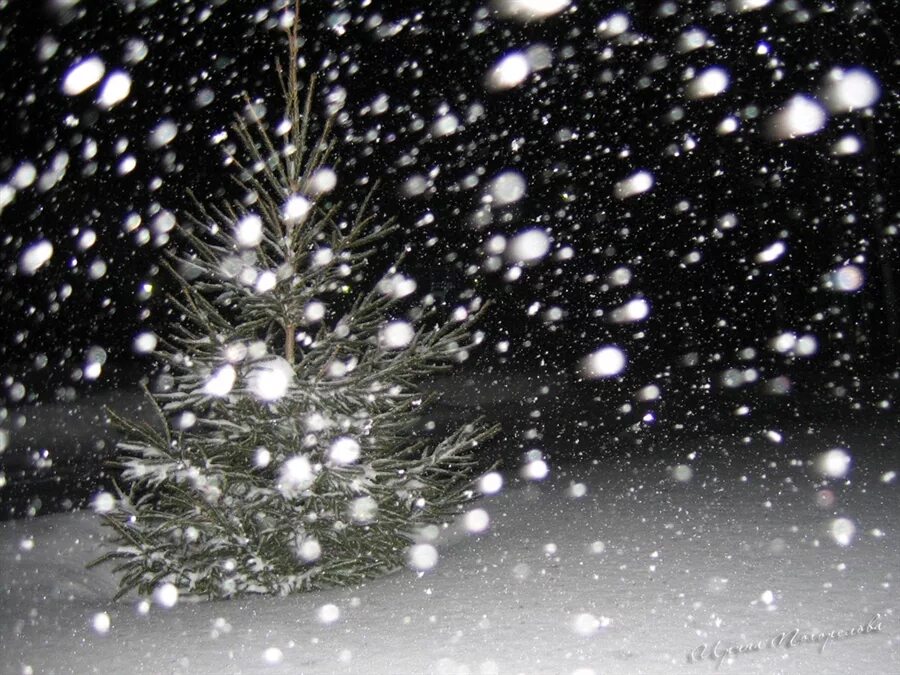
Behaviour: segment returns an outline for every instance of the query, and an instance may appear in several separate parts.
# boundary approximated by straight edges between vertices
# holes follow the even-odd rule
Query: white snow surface
[[[674,463],[636,456],[552,469],[545,481],[525,484],[511,475],[505,489],[474,504],[491,517],[487,531],[466,535],[464,526],[449,527],[438,542],[438,564],[424,573],[404,570],[354,588],[338,588],[285,597],[257,597],[162,606],[154,604],[143,614],[135,597],[112,602],[116,584],[109,568],[85,570],[84,564],[98,555],[104,533],[98,515],[79,511],[0,524],[0,665],[3,673],[437,673],[579,673],[804,673],[900,673],[900,550],[897,482],[878,478],[896,467],[895,453],[855,447],[849,481],[832,482],[837,501],[827,508],[817,505],[809,463],[752,460],[736,440],[732,452],[698,446],[689,481],[674,477]],[[688,654],[705,643],[720,649],[771,639],[796,628],[803,634],[842,630],[868,624],[877,614],[880,630],[828,643],[768,648],[730,658],[689,663]],[[857,533],[848,546],[840,546],[828,531],[837,517],[852,519]]]

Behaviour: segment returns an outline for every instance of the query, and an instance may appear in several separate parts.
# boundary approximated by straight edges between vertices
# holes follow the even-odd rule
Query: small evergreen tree
[[[133,588],[145,594],[168,582],[185,594],[212,598],[251,593],[286,593],[326,585],[351,583],[400,567],[417,532],[425,525],[447,522],[470,497],[476,446],[494,431],[474,422],[446,435],[423,433],[422,412],[431,401],[420,386],[429,373],[449,367],[473,343],[471,326],[482,310],[476,305],[463,320],[438,321],[435,307],[408,299],[415,284],[397,271],[402,257],[379,279],[373,279],[366,261],[396,226],[375,227],[365,200],[352,221],[341,220],[341,206],[328,198],[337,178],[329,164],[333,145],[327,124],[318,140],[310,142],[311,81],[302,111],[299,80],[297,16],[289,33],[289,72],[278,69],[286,104],[285,120],[273,131],[259,116],[240,116],[233,127],[244,155],[231,154],[241,198],[229,204],[197,208],[181,230],[189,252],[170,255],[166,264],[181,288],[169,301],[181,316],[170,337],[160,340],[158,350],[171,386],[150,396],[162,422],[155,427],[112,416],[124,434],[117,463],[126,484],[105,520],[113,528],[110,551],[94,563],[117,560],[121,595]],[[355,296],[355,289],[369,280],[372,289]]]

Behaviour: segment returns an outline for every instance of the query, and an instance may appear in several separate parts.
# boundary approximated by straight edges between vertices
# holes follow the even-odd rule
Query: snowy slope
[[[879,617],[866,633],[830,643],[773,647],[723,660],[719,673],[900,673],[900,530],[900,489],[886,472],[897,469],[895,439],[866,430],[854,440],[850,479],[830,482],[837,500],[828,508],[806,461],[760,459],[737,439],[733,444],[713,439],[683,451],[691,476],[651,457],[609,457],[593,466],[555,467],[547,480],[526,485],[517,480],[477,505],[490,513],[491,527],[481,535],[448,531],[436,567],[423,575],[407,570],[353,589],[337,589],[283,598],[257,598],[164,607],[154,604],[142,615],[135,598],[113,603],[114,582],[106,570],[85,571],[82,565],[96,554],[102,533],[96,516],[83,511],[8,522],[0,526],[0,561],[3,581],[0,638],[2,673],[71,673],[692,673],[715,672],[715,660],[688,663],[688,652],[721,640],[720,648],[772,639],[783,631],[844,631]],[[823,441],[800,435],[784,439],[797,457],[814,457]],[[845,546],[838,542],[848,524],[835,518],[844,516],[857,529]]]

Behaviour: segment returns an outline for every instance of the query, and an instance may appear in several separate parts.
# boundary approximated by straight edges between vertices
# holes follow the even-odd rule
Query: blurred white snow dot
[[[296,455],[285,461],[280,470],[277,484],[277,488],[285,498],[291,499],[299,495],[311,485],[315,477],[312,466],[306,456]]]
[[[625,368],[627,359],[625,354],[619,347],[610,345],[601,348],[586,357],[582,363],[582,372],[586,378],[607,378],[616,376]]]
[[[134,352],[141,354],[147,354],[154,351],[158,342],[157,336],[151,332],[142,332],[134,337],[132,344]]]
[[[599,23],[596,30],[599,35],[606,38],[610,38],[618,36],[626,32],[630,26],[630,19],[627,14],[619,12],[611,15],[606,18]]]
[[[317,616],[319,621],[324,624],[331,624],[337,621],[340,617],[340,610],[336,605],[330,603],[320,606],[317,612]]]
[[[765,433],[767,439],[773,443],[779,444],[783,441],[783,437],[781,433],[773,430],[767,430]]]
[[[761,263],[768,263],[773,262],[782,256],[787,251],[785,244],[780,241],[776,241],[768,247],[755,256],[755,261]]]
[[[601,626],[600,620],[591,613],[579,613],[574,618],[572,622],[572,628],[575,633],[584,636],[588,636],[596,634],[599,630]]]
[[[374,498],[370,496],[362,496],[353,500],[350,505],[350,516],[353,521],[359,523],[367,523],[372,521],[376,518],[378,511],[378,505]]]
[[[653,186],[655,181],[653,175],[649,172],[644,170],[640,170],[617,182],[614,187],[614,194],[617,199],[626,199],[649,191]]]
[[[359,458],[360,454],[360,445],[355,439],[347,437],[339,437],[332,442],[329,452],[329,458],[333,463],[341,465],[351,464]]]
[[[729,77],[727,71],[720,67],[716,66],[712,66],[699,73],[688,85],[687,90],[687,94],[690,98],[697,99],[710,97],[718,95],[726,91],[729,85]]]
[[[101,635],[109,632],[111,625],[111,620],[109,614],[106,612],[100,612],[93,615],[91,623],[94,631]]]
[[[264,293],[274,288],[277,284],[277,275],[269,270],[263,272],[257,277],[254,288],[257,293]]]
[[[263,220],[256,214],[251,213],[245,215],[238,220],[234,228],[235,239],[240,247],[245,248],[252,248],[258,246],[261,242],[263,238]]]
[[[792,332],[788,331],[778,335],[770,341],[770,345],[773,350],[782,353],[788,353],[794,349],[797,341],[797,336]]]
[[[7,391],[7,395],[11,401],[16,402],[22,400],[25,396],[27,391],[25,386],[19,382],[14,382]],[[3,444],[5,447],[8,443],[8,433],[3,431],[0,437],[4,440]]]
[[[52,258],[54,251],[53,246],[50,241],[44,239],[40,239],[29,245],[21,254],[19,258],[19,272],[29,276],[33,275]]]
[[[484,248],[487,253],[493,255],[500,255],[505,251],[507,244],[507,239],[502,235],[498,234],[490,237],[484,244]]]
[[[703,47],[707,44],[708,34],[703,29],[697,28],[692,28],[680,34],[676,46],[677,51],[681,53],[687,53]]]
[[[479,480],[478,486],[482,494],[490,495],[498,493],[502,489],[503,483],[503,478],[501,474],[495,471],[484,474]]]
[[[287,224],[292,225],[300,223],[305,219],[312,207],[312,203],[307,199],[301,195],[293,195],[286,200],[282,210],[282,216]]]
[[[95,354],[89,354],[83,368],[83,375],[86,380],[94,380],[98,379],[102,371],[102,368],[105,362],[105,353],[104,351],[102,357],[98,359],[92,358]]]
[[[91,504],[93,510],[97,513],[107,513],[111,511],[115,508],[116,501],[114,496],[109,492],[103,491],[96,494],[93,498]]]
[[[93,280],[101,279],[106,274],[107,268],[105,261],[98,259],[91,263],[88,268],[88,277]]]
[[[146,615],[149,613],[151,606],[150,602],[145,599],[143,599],[137,602],[135,609],[137,613],[142,616]]]
[[[520,200],[525,195],[526,189],[526,181],[523,175],[517,171],[513,170],[508,170],[500,173],[492,180],[489,186],[489,192],[494,204],[502,206],[510,204]]]
[[[845,547],[850,545],[855,537],[856,527],[854,523],[849,518],[836,518],[831,522],[829,531],[834,540],[841,546]]]
[[[283,654],[282,650],[276,647],[268,647],[263,653],[263,658],[264,662],[270,665],[275,665],[281,663],[283,659]]]
[[[215,371],[206,382],[203,388],[203,392],[211,396],[219,397],[223,397],[228,395],[232,389],[236,378],[236,371],[230,364],[226,364]]]
[[[772,0],[731,0],[731,6],[735,12],[746,12],[756,10],[764,7],[769,4]]]
[[[650,311],[649,304],[644,298],[637,298],[630,301],[624,305],[613,310],[610,314],[610,320],[616,323],[627,323],[640,321],[648,317]]]
[[[264,447],[258,447],[254,452],[254,466],[258,468],[265,468],[271,461],[271,454],[269,450]]]
[[[629,284],[632,278],[632,273],[627,267],[620,267],[615,269],[607,275],[607,279],[610,284],[614,286],[620,286]]]
[[[378,286],[380,292],[384,294],[398,299],[410,295],[415,292],[417,285],[415,280],[398,273],[399,274],[393,274],[379,281]]]
[[[506,55],[497,63],[491,69],[487,74],[485,84],[488,89],[496,91],[509,89],[521,85],[531,72],[531,66],[526,55],[517,51]]]
[[[298,551],[300,558],[307,562],[312,562],[320,558],[322,551],[320,543],[316,539],[310,538],[303,541],[300,545]]]
[[[597,555],[601,554],[605,551],[606,547],[605,543],[598,540],[591,543],[590,548],[591,553]]]
[[[818,341],[816,337],[812,335],[803,335],[798,339],[794,350],[796,355],[804,357],[808,357],[814,355],[818,350]]]
[[[437,541],[440,535],[440,528],[434,524],[427,524],[429,525],[424,525],[418,528],[416,532],[416,541],[420,543],[431,542]]]
[[[506,254],[509,260],[515,263],[524,264],[533,263],[543,258],[548,252],[550,248],[550,238],[544,230],[539,228],[528,228],[517,233],[509,243],[506,249]]]
[[[159,605],[166,608],[171,608],[178,602],[179,592],[176,586],[170,582],[166,582],[156,587],[153,592],[153,600]]]
[[[178,126],[172,119],[162,119],[157,124],[150,132],[148,141],[150,146],[155,149],[161,148],[167,145],[176,138],[178,131]]]
[[[10,181],[15,188],[20,189],[24,189],[32,185],[37,177],[37,169],[31,162],[25,161],[18,166],[12,176]]]
[[[327,428],[329,422],[320,412],[313,412],[305,416],[304,423],[306,430],[312,433],[316,433]]]
[[[739,127],[739,122],[737,118],[733,116],[728,116],[719,123],[716,128],[717,132],[721,135],[727,135],[735,132]]]
[[[124,176],[128,174],[136,168],[137,164],[136,158],[132,155],[124,156],[121,161],[117,166],[117,173]]]
[[[20,540],[19,545],[20,550],[25,551],[30,551],[34,549],[35,545],[34,539],[31,537],[27,537]]]
[[[494,0],[493,6],[501,16],[522,21],[540,20],[558,13],[567,8],[572,0]]]
[[[283,136],[287,134],[293,127],[291,121],[287,119],[282,119],[275,127],[274,132],[276,136]]]
[[[588,491],[587,487],[584,483],[578,482],[573,482],[568,488],[566,492],[569,497],[573,499],[579,499],[585,496]]]
[[[846,135],[841,138],[832,145],[831,152],[834,156],[843,156],[855,154],[861,151],[862,147],[862,143],[858,136],[852,135]]]
[[[528,578],[531,574],[531,570],[528,564],[524,563],[518,563],[512,567],[512,573],[513,577],[519,580],[524,580]]]
[[[835,501],[835,495],[833,491],[826,488],[818,490],[815,496],[815,501],[816,505],[822,508],[828,508],[832,507]]]
[[[131,90],[132,80],[128,73],[121,71],[113,71],[105,80],[98,97],[98,104],[105,109],[110,109],[127,98]]]
[[[99,82],[102,78],[105,72],[105,66],[102,60],[97,56],[90,56],[74,64],[67,72],[64,76],[62,83],[62,91],[67,95],[72,96],[80,94],[87,90]]]
[[[881,482],[886,483],[891,483],[895,481],[897,477],[897,471],[888,471],[883,473],[880,478]]]
[[[660,388],[656,385],[651,384],[642,388],[637,392],[636,397],[639,401],[645,402],[659,399],[661,392]]]
[[[437,564],[438,558],[438,551],[433,545],[425,543],[421,543],[410,546],[408,550],[408,564],[414,569],[420,571],[426,571],[431,569]]]
[[[863,286],[865,278],[862,269],[855,265],[845,265],[831,272],[829,276],[830,286],[836,290],[842,292],[851,292],[859,290]]]
[[[389,349],[403,349],[411,343],[415,335],[414,327],[409,323],[401,320],[395,320],[382,327],[379,332],[379,342],[382,347]]]
[[[528,459],[522,470],[522,475],[526,480],[538,481],[546,478],[549,473],[549,467],[544,459],[538,458]]]
[[[431,129],[432,133],[435,137],[440,137],[450,135],[456,132],[459,127],[459,120],[457,116],[451,113],[448,113],[437,118],[432,125]]]
[[[494,659],[488,659],[481,662],[478,666],[477,675],[501,675],[500,665]],[[490,625],[487,619],[483,618],[479,623],[479,628],[486,628]],[[465,670],[461,670],[458,672],[468,672]]]
[[[851,457],[846,450],[839,448],[835,448],[819,455],[816,459],[815,464],[817,471],[824,476],[831,478],[841,478],[845,477],[849,470],[851,463]]]
[[[738,219],[736,215],[732,213],[726,213],[718,219],[717,223],[717,227],[723,230],[728,230],[737,227],[738,223]]]
[[[824,126],[827,119],[826,111],[818,102],[811,98],[803,95],[795,95],[770,119],[769,126],[770,133],[777,139],[789,139],[819,132]]]
[[[294,374],[293,368],[285,359],[276,356],[254,365],[247,376],[247,386],[251,393],[259,400],[265,402],[276,401],[284,397],[293,382]]]
[[[309,323],[316,323],[320,321],[324,318],[326,311],[325,305],[319,301],[311,301],[304,307],[304,320]]]
[[[471,533],[480,533],[485,531],[490,526],[490,518],[488,513],[484,509],[478,508],[466,513],[464,517],[464,526],[467,531]]]
[[[321,167],[314,172],[309,181],[308,190],[312,195],[317,196],[331,192],[336,187],[337,181],[337,176],[334,170],[328,167]]]
[[[673,468],[672,474],[674,479],[679,482],[689,482],[693,476],[693,471],[690,466],[684,464],[680,464]]]
[[[429,184],[428,179],[420,174],[415,174],[405,180],[401,187],[401,192],[408,197],[414,197],[423,194],[428,188]]]
[[[881,88],[875,77],[865,69],[859,68],[853,68],[846,70],[835,68],[828,73],[822,88],[821,96],[830,110],[835,113],[849,112],[870,107],[877,102],[881,94]]]
[[[763,603],[767,605],[771,605],[774,601],[774,593],[770,590],[766,590],[761,594],[760,599]]]

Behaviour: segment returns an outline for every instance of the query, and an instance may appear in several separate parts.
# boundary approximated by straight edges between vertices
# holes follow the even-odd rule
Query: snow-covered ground
[[[75,511],[0,524],[0,659],[3,673],[597,673],[719,673],[900,673],[900,498],[897,424],[887,426],[825,432],[786,431],[775,455],[740,439],[706,438],[676,451],[609,455],[592,464],[554,466],[546,480],[529,483],[511,476],[502,491],[473,505],[488,512],[491,526],[479,535],[451,527],[441,543],[437,565],[425,574],[408,569],[356,588],[328,590],[282,598],[265,597],[143,608],[135,598],[112,602],[115,584],[108,569],[85,570],[83,564],[98,554],[103,533],[95,514]],[[852,460],[847,477],[824,482],[816,472],[816,459],[837,437]],[[861,627],[862,633],[813,644],[809,635]],[[729,656],[725,650],[764,641],[763,649]],[[839,457],[824,468],[841,472]],[[783,645],[770,645],[783,632]]]

